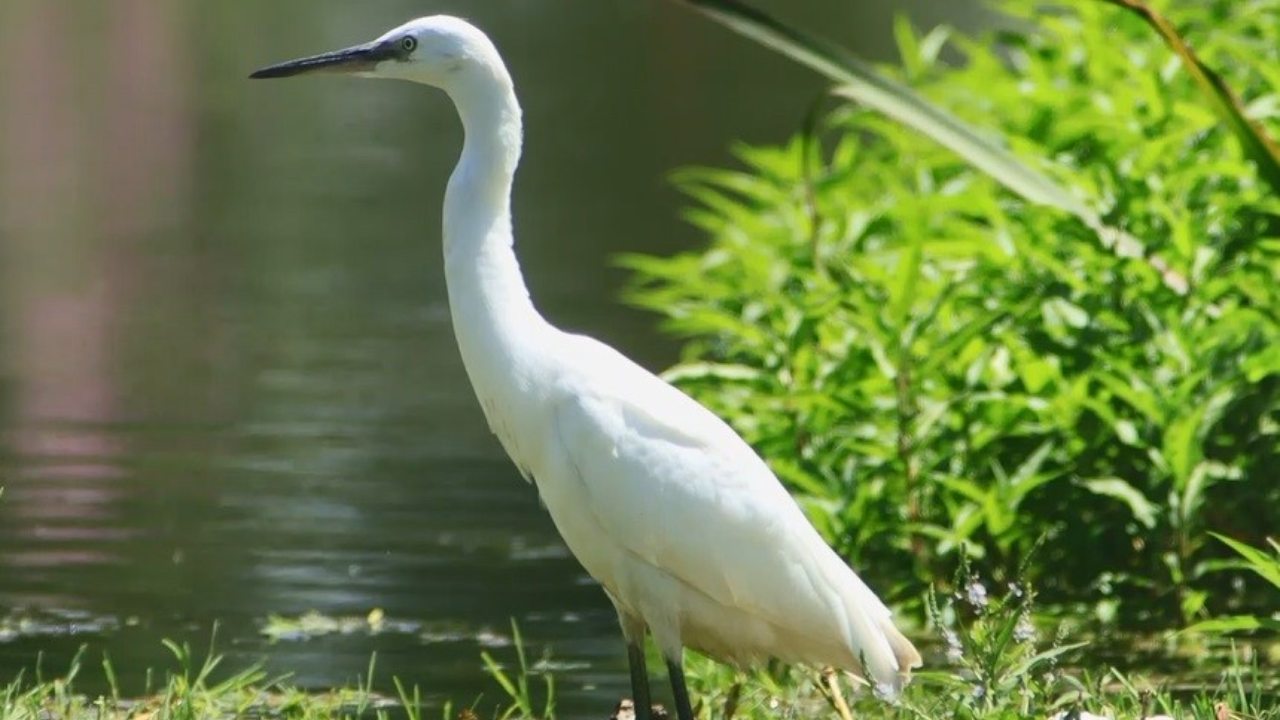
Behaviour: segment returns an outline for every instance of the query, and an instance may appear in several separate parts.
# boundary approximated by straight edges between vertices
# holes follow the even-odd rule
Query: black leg
[[[635,718],[637,720],[651,720],[651,699],[643,645],[643,641],[637,642],[627,642]]]
[[[680,658],[675,660],[668,660],[667,665],[673,690],[673,697],[676,707],[678,720],[694,720],[691,705]]]

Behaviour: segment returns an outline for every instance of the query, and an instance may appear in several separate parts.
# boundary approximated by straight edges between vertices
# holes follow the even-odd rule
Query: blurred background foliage
[[[706,247],[665,258],[632,254],[622,261],[635,272],[629,300],[666,316],[665,328],[685,340],[683,361],[667,374],[733,423],[784,478],[823,533],[875,586],[904,601],[951,572],[963,552],[984,575],[1012,579],[1021,563],[1047,605],[1088,602],[1102,619],[1132,626],[1180,624],[1214,611],[1275,609],[1274,587],[1240,568],[1210,530],[1263,549],[1280,513],[1280,200],[1184,63],[1140,17],[1105,2],[1082,2],[1047,11],[1029,2],[1002,2],[1012,21],[1001,30],[970,38],[939,28],[922,34],[903,19],[895,27],[902,65],[885,71],[1068,189],[1126,242],[1060,210],[1025,200],[938,143],[838,94],[817,107],[812,127],[783,145],[739,145],[737,169],[695,168],[674,178],[692,202],[686,217],[707,235]],[[1158,4],[1207,67],[1216,68],[1263,134],[1280,130],[1280,4],[1272,0],[1212,1]]]

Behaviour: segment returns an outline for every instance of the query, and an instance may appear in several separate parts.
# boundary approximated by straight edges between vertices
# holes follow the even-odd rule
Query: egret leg
[[[678,657],[676,659],[667,661],[667,666],[673,691],[673,699],[676,706],[678,720],[694,720],[693,714],[682,665],[682,658]]]
[[[651,698],[643,645],[643,641],[635,642],[628,640],[627,646],[631,680],[635,720],[651,720]]]

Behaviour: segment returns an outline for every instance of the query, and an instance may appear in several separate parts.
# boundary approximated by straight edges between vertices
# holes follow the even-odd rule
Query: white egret
[[[546,321],[533,306],[514,253],[510,198],[522,142],[521,111],[506,67],[486,34],[462,20],[445,15],[416,19],[362,45],[267,67],[252,74],[253,78],[276,78],[321,71],[414,81],[443,89],[454,102],[465,132],[464,146],[444,196],[443,229],[444,262],[453,324],[463,362],[489,424],[523,475],[534,483],[559,532],[582,565],[601,584],[616,609],[627,645],[637,717],[649,717],[650,697],[642,647],[647,630],[667,662],[679,720],[693,720],[681,663],[685,646],[738,665],[769,658],[844,669],[861,675],[883,692],[894,693],[921,661],[916,649],[893,625],[890,611],[822,539],[764,462],[726,423],[692,399],[611,348],[591,338],[561,331]]]

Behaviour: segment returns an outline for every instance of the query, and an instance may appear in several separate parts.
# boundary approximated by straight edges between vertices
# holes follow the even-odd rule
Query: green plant
[[[47,678],[38,665],[30,678],[24,673],[0,686],[0,720],[42,720],[52,718],[63,720],[164,720],[272,717],[294,720],[354,720],[358,718],[388,720],[392,717],[421,718],[421,696],[416,686],[409,692],[396,679],[401,701],[374,694],[372,677],[376,662],[371,658],[367,678],[358,686],[313,693],[287,685],[282,678],[268,678],[258,664],[227,674],[224,679],[215,680],[224,659],[212,649],[199,659],[187,644],[165,640],[164,644],[174,657],[175,667],[159,675],[160,687],[148,687],[139,695],[129,696],[117,685],[114,664],[104,656],[101,669],[110,694],[103,696],[86,695],[77,688],[84,675],[84,648],[74,657],[65,673]]]
[[[1071,641],[1062,626],[1049,633],[1050,620],[1035,621],[1035,593],[1022,577],[1016,576],[999,591],[989,591],[990,583],[973,574],[962,560],[948,593],[931,593],[927,602],[930,625],[939,647],[898,697],[886,700],[854,682],[835,700],[822,679],[811,670],[775,665],[742,673],[695,656],[690,663],[690,678],[695,696],[703,700],[699,716],[711,720],[833,717],[842,714],[836,708],[852,706],[851,717],[927,720],[1009,720],[1029,718],[1072,718],[1086,712],[1105,717],[1142,718],[1156,715],[1217,720],[1226,717],[1273,720],[1280,717],[1280,707],[1275,694],[1280,688],[1260,664],[1243,662],[1238,654],[1230,654],[1215,678],[1202,679],[1196,691],[1174,693],[1097,661],[1091,644]]]
[[[1239,557],[1239,561],[1227,566],[1234,568],[1242,568],[1259,577],[1277,591],[1280,591],[1280,543],[1268,537],[1267,542],[1271,549],[1270,553],[1263,549],[1254,547],[1215,533],[1210,534],[1232,549]],[[1193,632],[1228,633],[1258,630],[1280,632],[1280,610],[1270,616],[1253,614],[1246,614],[1219,617],[1197,623],[1186,629]]]
[[[1052,649],[1042,652],[1036,640],[1018,630],[1032,611],[1029,592],[975,607],[968,594],[972,579],[954,584],[966,591],[935,604],[935,628],[945,647],[953,640],[965,654],[946,663],[934,658],[896,700],[888,703],[853,685],[841,692],[842,702],[847,698],[855,717],[901,720],[942,720],[956,717],[989,720],[1038,717],[1079,708],[1116,717],[1145,717],[1160,711],[1174,717],[1217,720],[1220,705],[1249,720],[1280,720],[1277,679],[1258,665],[1233,660],[1216,681],[1207,682],[1199,692],[1176,694],[1147,686],[1143,680],[1091,663],[1078,672],[1059,661],[1066,656]],[[372,690],[375,661],[371,659],[367,677],[355,686],[305,692],[278,679],[213,681],[222,660],[212,653],[199,660],[182,644],[170,643],[177,667],[155,675],[160,686],[131,698],[110,680],[115,671],[104,657],[103,670],[111,695],[94,697],[78,689],[85,676],[83,651],[62,674],[46,677],[39,667],[0,686],[0,720],[167,720],[190,717],[206,719],[267,717],[294,720],[418,719],[424,716],[422,692],[396,680],[397,697],[380,696]],[[815,670],[772,665],[742,673],[696,655],[689,658],[689,678],[700,716],[709,720],[767,720],[829,717],[833,711],[828,684]],[[442,720],[478,720],[482,717],[533,717],[518,706],[481,717],[474,706],[454,712],[453,704],[442,705]],[[978,687],[1004,687],[1002,693],[977,692]],[[554,707],[546,705],[541,718],[553,720]],[[1081,661],[1089,661],[1088,651],[1077,653]],[[1054,637],[1054,646],[1064,647],[1062,637]],[[1001,642],[1012,626],[1014,637]]]
[[[1264,127],[1254,119],[1219,74],[1207,67],[1165,16],[1143,0],[1102,0],[1132,12],[1143,19],[1168,45],[1180,58],[1185,68],[1217,113],[1237,137],[1245,154],[1254,162],[1260,175],[1266,179],[1274,191],[1280,192],[1280,149]]]
[[[1075,4],[1044,15],[1007,2],[1021,24],[977,39],[937,31],[922,37],[903,21],[896,27],[906,70],[873,69],[915,100],[900,106],[953,120],[1087,205],[1097,219],[1035,196],[973,157],[981,143],[961,152],[947,136],[874,105],[839,104],[803,135],[779,147],[737,147],[742,170],[700,169],[679,172],[674,181],[695,203],[686,216],[710,238],[707,249],[666,258],[628,256],[621,261],[636,273],[628,299],[665,315],[665,327],[686,339],[684,360],[667,375],[731,422],[770,462],[829,540],[890,596],[914,596],[965,552],[983,573],[1003,582],[1041,537],[1046,541],[1027,572],[1049,604],[1089,599],[1117,604],[1128,622],[1184,622],[1231,601],[1231,593],[1205,570],[1222,553],[1207,541],[1206,527],[1224,527],[1237,537],[1259,537],[1280,520],[1280,445],[1280,203],[1206,94],[1180,74],[1178,59],[1144,23],[1101,3]],[[1177,24],[1270,135],[1280,114],[1271,110],[1280,78],[1280,2],[1211,0],[1177,7]],[[836,63],[831,47],[759,14],[734,17],[739,29],[848,85],[851,71],[872,78],[864,63]],[[963,60],[952,67],[939,62],[944,41]],[[703,7],[739,7],[735,2],[706,0]]]
[[[246,668],[219,682],[213,682],[213,675],[224,659],[215,652],[216,630],[215,626],[208,651],[198,665],[189,644],[166,639],[161,641],[173,655],[180,671],[170,676],[160,699],[161,706],[166,708],[165,716],[174,720],[197,720],[226,713],[241,716],[257,702],[255,696],[245,691],[267,679],[266,673],[257,665]]]
[[[541,712],[537,712],[531,690],[530,677],[537,673],[527,662],[524,642],[517,623],[512,619],[512,635],[517,664],[513,671],[509,672],[486,651],[481,654],[486,670],[499,684],[511,702],[499,715],[502,720],[513,717],[525,719],[536,719],[549,720],[554,717],[555,707],[555,693],[554,676],[548,672],[542,672],[544,687],[544,699]]]
[[[1052,703],[1064,689],[1079,690],[1078,682],[1058,671],[1061,656],[1085,646],[1084,642],[1066,643],[1057,637],[1047,649],[1040,650],[1038,632],[1033,618],[1034,590],[1021,582],[1008,583],[1005,592],[997,596],[989,595],[986,585],[978,578],[966,572],[963,565],[955,591],[941,603],[933,593],[928,604],[931,621],[941,634],[950,671],[932,676],[933,681],[948,686],[955,699],[955,717],[978,717],[998,711],[1012,711],[1023,717],[1045,715],[1054,708]]]

